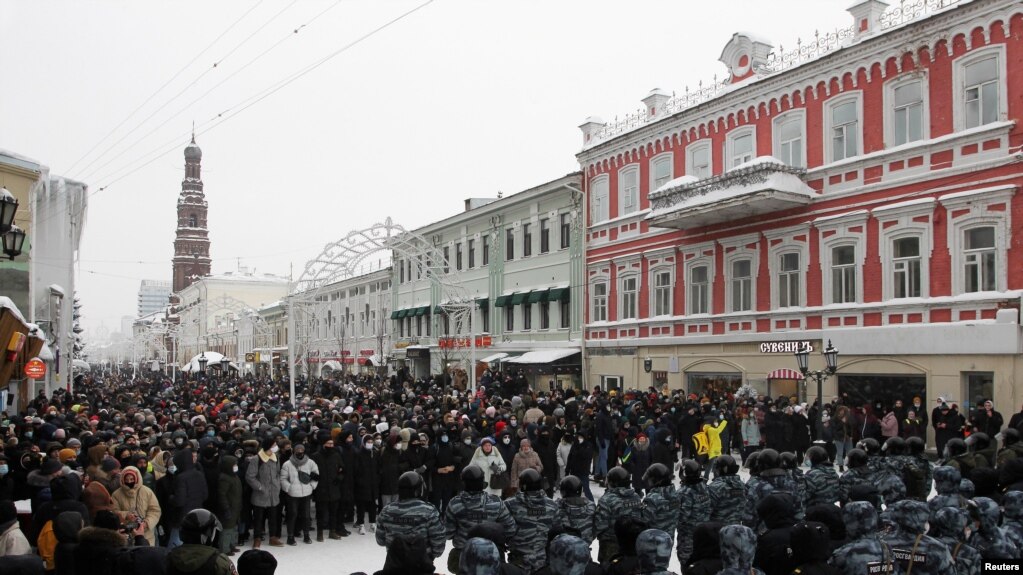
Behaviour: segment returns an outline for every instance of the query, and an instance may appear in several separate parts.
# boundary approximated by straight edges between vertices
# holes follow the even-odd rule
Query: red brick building
[[[735,34],[720,54],[730,76],[725,81],[673,96],[656,89],[643,99],[645,111],[612,124],[591,117],[581,126],[585,145],[579,155],[588,202],[586,376],[589,384],[733,389],[744,381],[773,396],[802,393],[792,352],[796,341],[813,345],[812,368],[824,367],[818,353],[830,339],[840,351],[840,372],[825,387],[826,399],[839,392],[870,401],[943,396],[960,403],[992,396],[1005,414],[1015,412],[1023,397],[1015,391],[1021,365],[1020,300],[1023,290],[1023,196],[1023,129],[1023,37],[1023,5],[1013,0],[935,0],[888,5],[868,0],[849,8],[854,24],[783,52],[748,34]],[[642,369],[646,358],[653,360],[651,374]]]

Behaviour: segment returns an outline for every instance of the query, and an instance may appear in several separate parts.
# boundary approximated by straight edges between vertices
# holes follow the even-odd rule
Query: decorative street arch
[[[417,262],[424,278],[429,281],[438,301],[437,305],[449,318],[449,325],[459,334],[463,329],[472,334],[472,313],[475,302],[456,276],[443,272],[451,267],[439,246],[414,231],[409,231],[388,218],[363,230],[351,231],[342,238],[326,245],[320,254],[307,262],[288,299],[289,361],[289,373],[291,384],[291,397],[294,398],[294,384],[298,362],[305,362],[315,327],[331,304],[323,292],[331,285],[365,274],[374,255],[385,251],[392,260],[399,258]],[[472,351],[462,350],[463,355]]]

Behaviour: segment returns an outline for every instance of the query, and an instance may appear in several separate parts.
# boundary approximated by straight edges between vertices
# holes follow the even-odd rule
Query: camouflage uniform
[[[614,528],[615,520],[624,517],[631,517],[644,522],[649,525],[653,517],[638,494],[632,488],[616,487],[608,488],[597,504],[594,516],[594,530],[600,545],[598,556],[598,561],[603,561],[617,554],[619,549]]]
[[[883,500],[886,505],[891,505],[906,498],[907,489],[903,481],[903,468],[906,463],[902,456],[892,455],[879,460],[877,470],[873,475],[874,481]]]
[[[540,490],[534,492],[520,492],[504,502],[516,525],[515,535],[509,539],[509,562],[521,567],[529,574],[543,566],[545,561],[548,530],[557,527],[558,506]]]
[[[549,549],[549,564],[552,572],[562,574],[583,574],[590,562],[591,556],[588,544],[581,539],[572,535],[563,534],[556,537],[551,543]]]
[[[848,468],[846,472],[842,474],[839,480],[839,500],[844,505],[849,499],[849,493],[852,488],[857,485],[874,485],[874,476],[870,473],[868,465],[855,468]]]
[[[508,537],[515,533],[515,522],[504,503],[495,495],[483,490],[483,492],[463,492],[450,500],[444,514],[444,521],[446,529],[446,538],[453,540],[453,548],[449,554],[448,561],[448,567],[450,572],[459,573],[459,557],[467,539],[469,531],[475,526],[485,521],[493,521],[501,525]]]
[[[931,521],[934,522],[936,513],[942,508],[951,507],[958,509],[968,521],[969,517],[966,511],[966,501],[959,493],[960,473],[958,469],[950,466],[939,466],[934,469],[933,475],[937,495],[928,501],[928,505],[931,515]]]
[[[723,569],[719,571],[717,575],[764,575],[761,570],[752,566],[757,546],[757,538],[753,531],[744,525],[730,525],[722,528],[720,532],[720,544]]]
[[[1007,447],[1003,448],[997,452],[996,459],[997,468],[1001,468],[1009,461],[1016,458],[1023,457],[1023,442],[1017,442]]]
[[[459,572],[465,575],[488,575],[500,571],[501,558],[499,550],[494,543],[486,539],[475,537],[464,543],[458,566]]]
[[[845,575],[860,575],[868,573],[903,573],[889,547],[879,539],[877,534],[878,514],[870,503],[861,501],[847,504],[843,509],[843,517],[849,542],[836,550],[828,562]]]
[[[651,488],[643,500],[652,517],[650,528],[666,532],[673,541],[679,513],[679,493],[672,485]]]
[[[1023,550],[1023,492],[1017,491],[1011,491],[1004,494],[1002,500],[1002,505],[1004,512],[1003,529],[1008,537],[1019,549]]]
[[[678,492],[679,500],[679,511],[677,525],[677,548],[676,552],[679,559],[680,565],[686,565],[693,549],[693,534],[697,525],[709,520],[712,506],[709,490],[706,484],[701,482],[694,484],[683,484]]]
[[[998,526],[1000,511],[999,505],[988,497],[979,497],[974,500],[979,515],[980,523],[979,529],[973,532],[967,542],[979,551],[985,561],[1009,559],[1019,559],[1019,550],[1008,537],[1003,529]]]
[[[717,521],[727,524],[741,524],[743,512],[747,496],[747,487],[738,475],[715,477],[708,486],[708,490],[711,501],[710,521]]]
[[[806,507],[807,493],[806,477],[802,469],[798,468],[788,470],[788,473],[794,482],[796,487],[795,496],[799,504],[800,508],[805,510]]]
[[[590,545],[595,537],[594,526],[595,504],[588,499],[580,496],[580,497],[563,498],[556,501],[558,508],[558,524],[565,528],[570,528],[579,532],[581,539]]]
[[[671,536],[662,530],[654,528],[643,531],[636,540],[636,552],[638,560],[639,572],[645,575],[671,575],[667,570],[670,560],[673,543]]]
[[[761,473],[760,480],[753,489],[747,489],[746,506],[743,523],[751,528],[757,533],[761,533],[766,530],[761,519],[757,516],[756,508],[760,501],[768,495],[775,492],[782,492],[790,494],[796,499],[797,505],[796,516],[797,520],[801,520],[803,516],[802,502],[798,498],[798,487],[795,481],[786,471],[779,469],[771,469]]]
[[[929,510],[925,503],[913,500],[903,500],[896,503],[890,508],[892,521],[898,526],[898,532],[884,537],[884,541],[890,546],[892,554],[904,571],[908,571],[912,563],[912,573],[920,575],[943,575],[954,572],[954,563],[947,545],[940,541],[924,533],[929,516]]]
[[[931,531],[937,539],[946,544],[950,550],[956,570],[956,575],[980,575],[983,567],[983,559],[978,550],[964,542],[964,530],[967,524],[965,516],[957,508],[947,507],[939,510],[935,515],[936,521],[931,523]]]
[[[446,532],[438,511],[436,507],[419,499],[406,499],[392,502],[383,508],[377,519],[376,541],[380,546],[389,547],[394,538],[400,535],[406,535],[412,538],[424,540],[427,544],[431,558],[435,559],[443,554],[446,542]]]
[[[910,455],[908,456],[913,463],[915,465],[924,472],[926,497],[929,497],[934,482],[933,473],[935,467],[933,463],[921,454],[919,455]]]
[[[840,480],[838,475],[831,463],[825,462],[814,466],[806,474],[806,500],[805,504],[807,508],[819,504],[834,504],[840,500]]]

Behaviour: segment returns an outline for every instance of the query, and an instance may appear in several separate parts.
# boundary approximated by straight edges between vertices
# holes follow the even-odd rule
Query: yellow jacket
[[[703,430],[707,435],[709,442],[709,447],[708,456],[712,458],[720,456],[722,452],[722,447],[720,435],[727,426],[727,420],[721,420],[717,426],[713,426],[709,424],[703,425]]]

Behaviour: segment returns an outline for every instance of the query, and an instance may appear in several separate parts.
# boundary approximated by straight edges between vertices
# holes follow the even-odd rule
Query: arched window
[[[197,216],[194,214],[190,214],[188,220],[188,227],[192,227],[193,228],[198,227]]]

